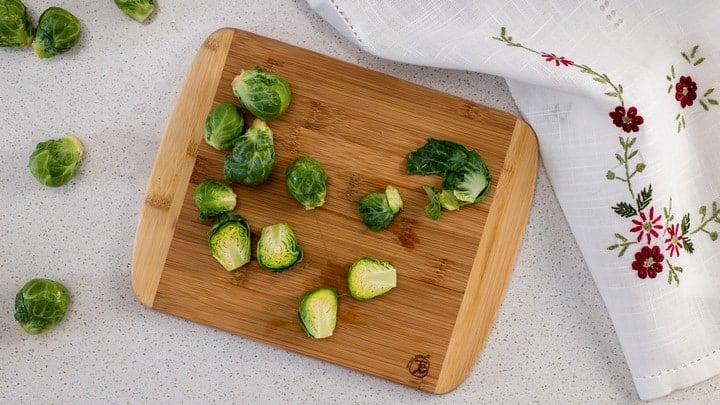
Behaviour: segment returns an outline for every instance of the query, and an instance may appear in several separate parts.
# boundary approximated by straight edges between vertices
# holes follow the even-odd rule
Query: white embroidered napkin
[[[343,34],[369,52],[382,57],[408,63],[482,72],[506,77],[517,105],[538,136],[542,156],[555,192],[612,319],[640,398],[657,398],[720,373],[720,241],[720,158],[720,87],[720,47],[716,5],[710,1],[687,4],[648,1],[626,2],[599,0],[588,2],[561,0],[548,2],[526,1],[418,0],[357,2],[345,0],[307,0],[314,9]]]

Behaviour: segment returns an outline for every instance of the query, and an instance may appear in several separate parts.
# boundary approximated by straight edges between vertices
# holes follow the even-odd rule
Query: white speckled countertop
[[[267,0],[260,2],[158,0],[156,12],[144,26],[124,16],[110,1],[24,0],[35,21],[44,8],[57,4],[73,12],[82,22],[84,32],[80,42],[70,53],[48,60],[39,60],[31,50],[0,49],[0,160],[4,164],[0,182],[0,403],[476,403],[630,403],[639,402],[611,323],[573,239],[541,165],[534,202],[522,247],[503,305],[486,346],[472,373],[458,389],[439,397],[153,311],[136,301],[130,283],[133,238],[144,191],[165,124],[190,64],[203,40],[218,28],[229,26],[271,37],[517,114],[502,77],[389,63],[362,52],[341,37],[302,1]],[[64,322],[42,337],[24,334],[13,318],[14,295],[24,282],[37,276],[60,280],[71,290],[73,302]],[[33,180],[26,162],[36,143],[71,131],[83,140],[87,151],[78,176],[65,187],[50,190]],[[718,401],[718,377],[655,402],[662,403],[690,403]]]

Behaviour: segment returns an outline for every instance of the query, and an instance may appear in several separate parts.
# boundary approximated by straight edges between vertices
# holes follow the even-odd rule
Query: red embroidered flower
[[[627,109],[627,113],[623,106],[617,106],[614,111],[609,113],[609,115],[615,125],[622,128],[626,132],[639,132],[639,127],[644,121],[643,117],[637,114],[637,108],[633,106]]]
[[[691,76],[681,76],[678,82],[675,86],[676,91],[675,95],[675,99],[680,102],[681,107],[684,108],[687,106],[692,106],[694,101],[697,97],[697,84],[692,80]]]
[[[666,247],[666,251],[668,251],[671,258],[674,255],[679,256],[680,249],[683,248],[683,235],[680,235],[679,228],[679,224],[675,223],[667,228],[668,238],[665,239]]]
[[[564,66],[569,66],[574,65],[574,62],[565,58],[565,57],[560,56],[560,57],[557,56],[553,53],[541,52],[541,56],[546,60],[544,61],[552,62],[554,61],[556,66],[560,66],[561,63]]]
[[[636,225],[630,229],[630,232],[638,232],[637,242],[640,242],[644,235],[646,238],[646,242],[649,246],[652,238],[657,238],[659,235],[658,230],[660,230],[664,227],[659,223],[661,220],[661,215],[654,216],[654,207],[650,207],[648,215],[643,210],[639,214],[640,219],[633,219],[632,223]]]
[[[651,278],[655,278],[658,273],[662,272],[663,268],[662,262],[664,261],[664,256],[661,252],[659,246],[656,245],[651,248],[647,246],[643,246],[640,251],[636,252],[635,259],[632,263],[632,269],[636,271],[639,278],[644,279],[648,277]]]

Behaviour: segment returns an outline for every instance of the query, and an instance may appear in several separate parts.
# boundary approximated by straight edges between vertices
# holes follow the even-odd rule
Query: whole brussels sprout
[[[287,81],[277,74],[258,67],[249,70],[245,70],[235,77],[231,84],[233,92],[243,105],[249,111],[256,117],[265,120],[270,120],[278,117],[286,111],[291,101],[291,89]]]
[[[228,271],[234,271],[250,262],[251,258],[251,230],[249,224],[246,219],[241,216],[234,213],[227,213],[220,217],[218,223],[211,228],[208,241],[212,256]]]
[[[286,221],[263,227],[257,246],[257,258],[260,265],[267,270],[274,272],[283,271],[302,261],[303,256],[303,252],[292,229]]]
[[[154,0],[114,0],[117,7],[121,10],[126,14],[134,19],[139,22],[143,23],[154,10]]]
[[[41,183],[47,186],[54,187],[60,186],[66,184],[76,173],[79,164],[83,155],[84,148],[79,139],[72,134],[67,134],[64,138],[53,139],[38,143],[34,152],[30,155],[29,162],[29,168],[34,177]]]
[[[47,279],[39,278],[28,281],[17,294],[15,300],[15,312],[14,316],[24,331],[34,335],[45,333],[57,325],[64,317],[70,302],[70,294],[66,287],[59,282]]]
[[[32,45],[39,58],[49,58],[69,51],[77,42],[80,36],[81,28],[79,21],[75,16],[65,9],[58,7],[50,7],[42,13],[39,18],[35,36]]]
[[[231,148],[244,129],[244,117],[239,108],[231,103],[221,103],[214,108],[207,117],[205,125],[204,138],[207,143],[216,149],[222,150]]]
[[[285,178],[287,188],[291,195],[307,209],[311,209],[322,206],[325,202],[327,190],[327,176],[324,170],[318,161],[310,157],[299,157],[290,164],[286,170]]]
[[[329,287],[322,287],[316,289],[310,290],[301,297],[298,308],[298,319],[302,328],[310,338],[319,339],[330,337],[333,333],[336,326],[337,319],[338,295],[336,289]]]
[[[26,47],[32,43],[34,34],[34,29],[29,19],[26,7],[20,0],[0,0],[0,46],[9,47]]]
[[[362,197],[358,203],[358,211],[363,222],[373,231],[378,231],[388,227],[398,212],[402,209],[403,203],[399,193],[395,187],[388,185],[383,193],[377,192],[370,193]]]
[[[199,215],[200,219],[206,221],[211,220],[231,211],[235,208],[237,201],[237,196],[232,187],[222,182],[215,180],[205,180],[196,187],[194,194],[194,201],[199,211]]]
[[[272,131],[263,120],[255,119],[250,127],[236,141],[231,154],[226,156],[224,162],[224,175],[226,181],[253,185],[260,184],[266,181],[270,175],[275,162],[275,151]]]

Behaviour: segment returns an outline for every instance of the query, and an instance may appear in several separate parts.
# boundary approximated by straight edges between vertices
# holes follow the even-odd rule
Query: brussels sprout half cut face
[[[298,319],[301,326],[308,336],[314,339],[320,339],[332,336],[337,323],[338,294],[334,288],[326,287],[321,287],[308,292],[300,299],[298,311]]]
[[[389,262],[375,258],[367,257],[363,257],[352,264],[348,272],[348,288],[352,297],[359,300],[365,300],[373,298],[386,293],[397,286],[397,277],[396,270]]]
[[[241,216],[234,213],[227,213],[219,218],[219,222],[211,228],[208,243],[213,257],[228,271],[235,271],[251,261],[251,230],[249,224],[246,219]]]
[[[312,209],[322,206],[325,202],[327,190],[327,176],[324,170],[318,161],[310,157],[299,157],[288,166],[285,177],[287,189],[293,197],[307,209]]]
[[[43,58],[48,58],[68,52],[78,41],[81,31],[81,27],[77,18],[67,10],[57,7],[50,7],[42,13],[39,19],[34,39],[32,45],[38,57]]]
[[[0,0],[0,46],[7,47],[18,47],[22,48],[26,47],[32,43],[34,34],[34,29],[29,19],[26,7],[20,0]]]
[[[276,118],[284,113],[287,109],[291,100],[291,89],[288,83],[284,78],[277,74],[258,67],[249,70],[245,70],[235,77],[231,84],[233,92],[247,110],[251,112],[255,117],[265,120],[270,120]]]
[[[15,312],[14,317],[19,323],[22,329],[29,334],[35,335],[45,333],[57,325],[64,317],[70,302],[70,294],[66,287],[57,281],[39,278],[28,281],[17,294],[15,300]]]
[[[302,261],[303,256],[303,252],[292,229],[287,222],[282,222],[267,226],[262,229],[260,238],[257,245],[257,258],[260,265],[267,270],[274,272],[283,271]]]

